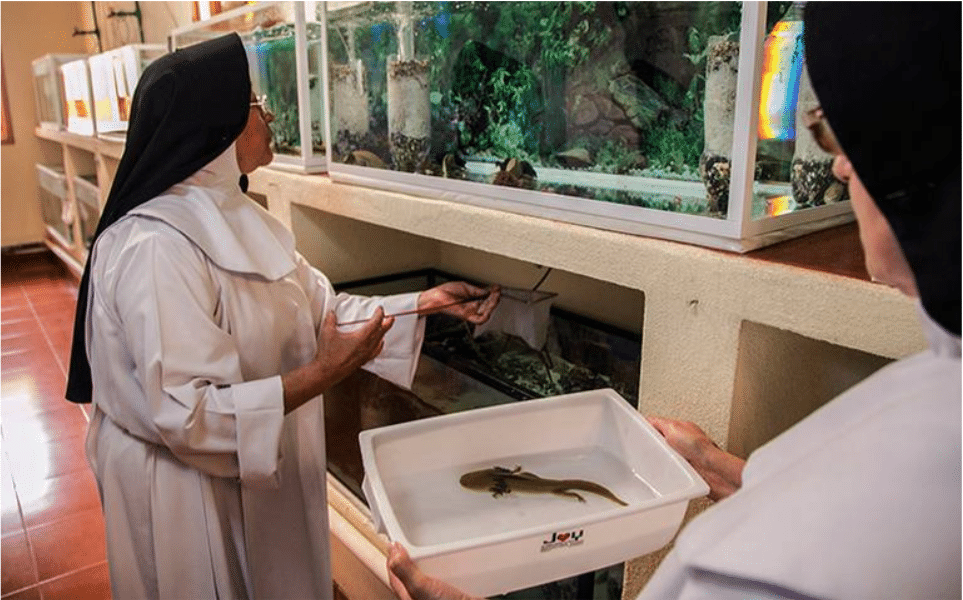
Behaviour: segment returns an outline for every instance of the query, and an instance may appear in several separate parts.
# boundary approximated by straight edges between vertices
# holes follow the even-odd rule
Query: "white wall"
[[[63,155],[60,145],[35,138],[36,114],[31,62],[35,59],[50,53],[85,53],[83,38],[72,36],[73,28],[81,25],[80,2],[49,2],[5,1],[0,4],[2,55],[14,139],[14,143],[0,147],[0,162],[2,166],[2,179],[0,183],[0,206],[2,226],[0,233],[0,245],[5,247],[37,242],[43,239],[44,229],[39,206],[39,191],[34,163],[63,164]]]

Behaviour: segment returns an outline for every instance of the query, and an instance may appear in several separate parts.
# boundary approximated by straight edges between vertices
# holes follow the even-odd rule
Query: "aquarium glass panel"
[[[39,123],[50,123],[56,125],[62,124],[62,78],[52,60],[46,58],[33,62],[33,72],[37,111],[37,118]]]
[[[299,33],[295,11],[304,11],[304,3],[296,2],[256,3],[245,9],[238,9],[174,33],[176,47],[182,47],[221,36],[233,31],[240,35],[247,50],[254,92],[257,96],[265,96],[267,107],[275,117],[271,126],[274,136],[274,150],[277,155],[301,159],[323,156],[325,152],[324,137],[324,98],[321,74],[323,66],[322,26],[313,13],[307,16],[304,33]],[[299,101],[298,35],[304,35],[307,49],[307,63],[304,67],[307,74],[308,104],[302,117]],[[302,140],[302,128],[309,132],[309,140]]]
[[[834,178],[831,171],[832,157],[818,146],[806,126],[806,114],[819,106],[806,71],[803,37],[802,7],[800,2],[770,2],[767,8],[766,36],[763,43],[762,81],[760,86],[758,140],[755,165],[752,207],[752,219],[762,219],[836,203],[848,199],[845,185]]]
[[[526,189],[613,203],[725,218],[734,111],[735,79],[742,6],[735,2],[366,2],[328,4],[328,21],[333,161]]]
[[[62,199],[41,187],[39,191],[42,216],[44,221],[47,226],[57,232],[62,240],[69,241],[70,238],[68,229],[61,217],[62,213]]]
[[[89,249],[95,233],[100,217],[97,181],[96,175],[77,176],[74,181],[74,188],[81,233],[85,247]]]
[[[419,363],[411,390],[402,389],[362,369],[324,393],[326,447],[329,471],[363,502],[361,485],[364,475],[357,434],[362,430],[483,407],[593,389],[613,388],[632,404],[638,406],[641,342],[639,336],[563,310],[551,309],[545,345],[535,350],[519,337],[502,331],[488,331],[478,335],[473,326],[454,318],[439,314],[426,316],[426,334]],[[621,596],[622,565],[506,595],[505,598],[618,600]],[[429,270],[337,285],[337,291],[368,296],[421,291],[454,278],[439,271]]]
[[[64,81],[60,66],[66,63],[81,59],[82,55],[51,54],[32,61],[32,67],[34,88],[37,112],[37,119],[40,126],[51,129],[63,129],[66,125],[66,115],[67,111],[64,90]]]
[[[72,214],[65,212],[67,193],[67,185],[63,167],[59,165],[42,165],[38,163],[35,167],[37,176],[39,197],[42,217],[49,231],[53,232],[66,247],[72,245],[72,228],[67,225],[67,221],[72,221]]]

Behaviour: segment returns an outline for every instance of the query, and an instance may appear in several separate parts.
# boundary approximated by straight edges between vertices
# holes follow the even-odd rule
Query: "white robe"
[[[319,327],[325,314],[334,309],[340,322],[369,317],[380,304],[388,313],[416,308],[417,293],[378,299],[335,294],[328,280],[297,253],[289,230],[239,191],[234,146],[196,174],[128,214],[103,233],[94,247],[87,329],[88,350],[93,378],[93,414],[87,437],[87,455],[97,479],[104,508],[112,591],[116,599],[157,598],[180,600],[251,598],[329,598],[331,593],[325,484],[326,468],[322,397],[313,399],[285,417],[280,375],[311,360],[316,354]],[[398,318],[386,337],[385,352],[364,367],[404,387],[411,385],[423,336],[423,318]]]
[[[704,512],[683,529],[673,549],[638,598],[648,600],[762,600],[766,599],[901,600],[960,599],[961,589],[961,381],[960,340],[923,316],[931,349],[885,367],[752,454],[745,467],[741,489]]]

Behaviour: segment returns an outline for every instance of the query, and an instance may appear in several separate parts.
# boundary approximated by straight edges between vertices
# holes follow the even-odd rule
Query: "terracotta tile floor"
[[[0,323],[2,386],[0,390],[0,430],[2,454],[0,501],[2,508],[2,584],[0,590],[3,600],[101,600],[110,598],[102,518],[96,484],[84,457],[83,443],[87,420],[83,409],[63,399],[78,283],[50,253],[32,253],[20,255],[2,255],[0,298],[3,319]]]

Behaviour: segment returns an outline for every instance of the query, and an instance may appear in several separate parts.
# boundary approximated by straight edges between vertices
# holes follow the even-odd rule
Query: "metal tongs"
[[[486,299],[493,293],[489,291],[484,294],[471,296],[449,303],[429,308],[410,310],[383,316],[386,318],[391,317],[397,317],[411,315],[426,315],[436,313],[453,306]],[[335,325],[339,326],[354,325],[364,323],[371,319],[369,316],[368,318],[344,322],[340,322]]]

